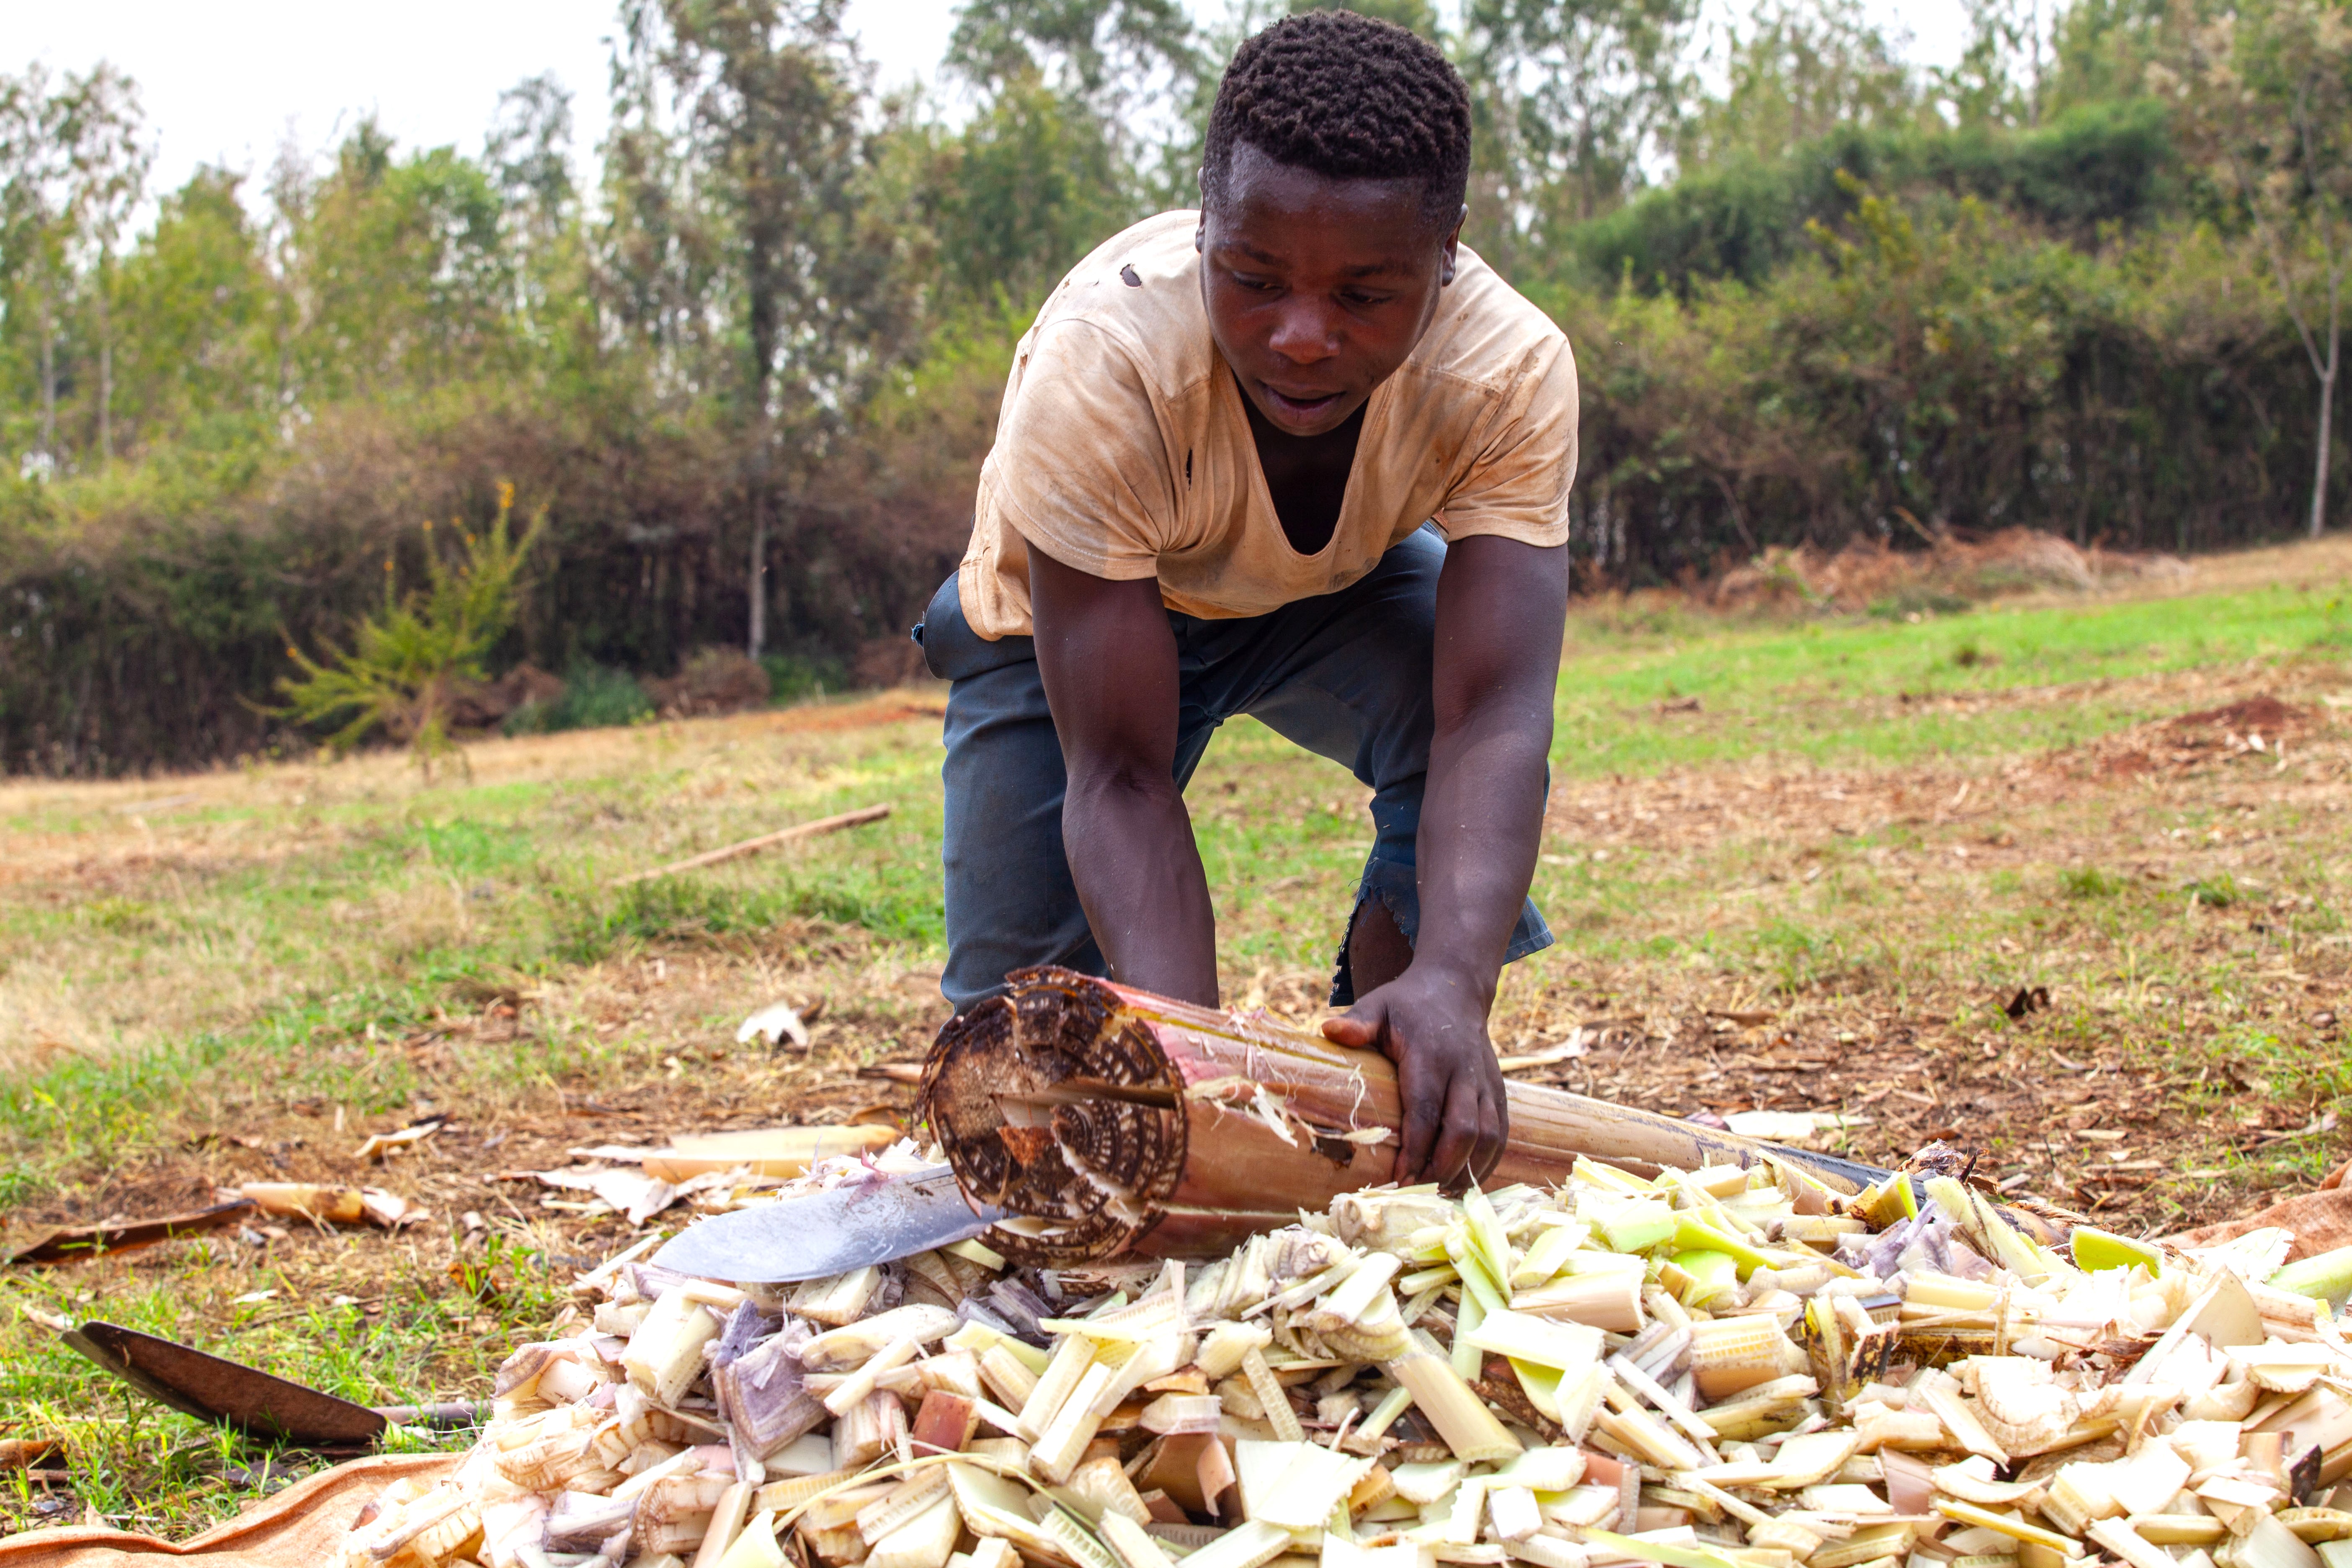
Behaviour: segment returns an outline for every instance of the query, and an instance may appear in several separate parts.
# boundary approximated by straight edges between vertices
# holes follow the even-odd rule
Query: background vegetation
[[[367,121],[323,154],[291,147],[267,171],[202,170],[178,191],[152,191],[135,86],[113,71],[0,78],[0,770],[90,774],[218,760],[270,745],[273,683],[381,601],[386,568],[422,580],[427,517],[488,523],[502,479],[547,521],[520,614],[488,664],[666,676],[702,647],[747,647],[786,691],[863,668],[887,676],[905,626],[959,552],[1012,342],[1061,270],[1118,225],[1187,200],[1202,117],[1232,44],[1274,14],[1263,0],[1212,15],[1170,0],[968,0],[942,63],[952,102],[878,95],[831,0],[623,0],[613,69],[614,130],[599,148],[573,148],[567,98],[546,79],[514,88],[478,149],[397,147]],[[1768,0],[1729,29],[1706,24],[1698,0],[1467,0],[1444,42],[1474,86],[1481,132],[1469,241],[1570,329],[1588,389],[1576,547],[1596,580],[1657,581],[1795,544],[1893,543],[2021,522],[2128,548],[2210,549],[2315,525],[2348,481],[2325,461],[2344,260],[2346,26],[2341,0],[2080,0],[2060,11],[1981,0],[1960,62],[1923,72],[1845,0]],[[608,673],[576,684],[583,711],[635,711]],[[1426,0],[1360,0],[1363,7],[1441,37]],[[2317,104],[2326,136],[2295,135],[2294,106]]]

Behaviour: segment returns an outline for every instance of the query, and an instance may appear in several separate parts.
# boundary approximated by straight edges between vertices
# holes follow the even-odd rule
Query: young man
[[[1500,966],[1552,941],[1527,892],[1538,851],[1568,578],[1568,500],[1577,453],[1577,377],[1563,333],[1458,243],[1471,125],[1464,84],[1437,50],[1407,31],[1344,11],[1281,20],[1241,47],[1223,78],[1209,125],[1199,213],[1168,213],[1118,235],[1072,269],[1018,347],[966,557],[918,629],[931,670],[953,681],[945,726],[947,998],[960,1012],[1001,988],[1008,970],[1055,963],[1212,1006],[1219,1000],[1212,902],[1181,795],[1216,726],[1242,712],[1346,767],[1370,790],[1375,840],[1340,943],[1328,1036],[1395,1060],[1408,1112],[1396,1177],[1456,1182],[1492,1169],[1507,1132],[1502,1079],[1486,1030]]]

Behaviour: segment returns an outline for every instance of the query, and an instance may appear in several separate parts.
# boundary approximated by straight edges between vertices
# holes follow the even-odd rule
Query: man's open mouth
[[[1310,395],[1285,393],[1261,381],[1261,388],[1273,410],[1295,420],[1310,420],[1327,412],[1344,397],[1345,393],[1338,392]]]

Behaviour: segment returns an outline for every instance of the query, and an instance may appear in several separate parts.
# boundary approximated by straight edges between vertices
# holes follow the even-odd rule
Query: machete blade
[[[816,1279],[892,1260],[974,1237],[1003,1217],[1002,1210],[968,1205],[949,1166],[938,1165],[896,1176],[845,1183],[836,1187],[719,1215],[694,1224],[655,1253],[651,1264],[691,1276],[739,1283],[790,1283]]]
[[[387,1417],[373,1409],[181,1343],[114,1324],[91,1321],[60,1335],[66,1343],[99,1366],[165,1405],[202,1420],[230,1426],[251,1434],[317,1447],[366,1447],[386,1428]]]

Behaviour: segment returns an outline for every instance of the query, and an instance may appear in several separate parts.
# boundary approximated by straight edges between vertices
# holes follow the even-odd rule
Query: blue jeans
[[[1363,579],[1335,594],[1298,601],[1263,616],[1210,620],[1168,611],[1179,654],[1180,707],[1173,773],[1180,789],[1188,784],[1214,731],[1227,718],[1244,713],[1313,752],[1340,763],[1375,794],[1370,806],[1375,835],[1348,924],[1367,900],[1379,899],[1410,942],[1418,926],[1415,846],[1433,726],[1432,660],[1435,590],[1445,546],[1426,526],[1392,548]],[[983,640],[964,622],[953,576],[937,593],[916,633],[932,674],[952,681],[945,722],[945,914],[950,952],[940,989],[958,1013],[1003,989],[1006,973],[1030,964],[1055,963],[1096,975],[1108,973],[1071,879],[1061,837],[1066,770],[1030,637]],[[1516,961],[1554,940],[1531,900],[1522,909],[1504,960]],[[1343,931],[1330,999],[1338,1006],[1355,1000]]]

